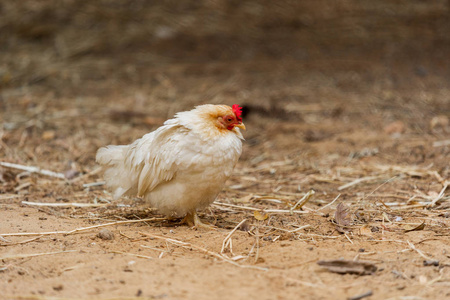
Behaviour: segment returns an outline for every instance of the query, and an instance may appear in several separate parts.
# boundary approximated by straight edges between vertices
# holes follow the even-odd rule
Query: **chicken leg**
[[[195,210],[188,212],[187,214],[181,222],[181,224],[187,224],[188,226],[196,229],[201,228],[212,230],[217,230],[217,228],[215,226],[203,223],[202,223]]]

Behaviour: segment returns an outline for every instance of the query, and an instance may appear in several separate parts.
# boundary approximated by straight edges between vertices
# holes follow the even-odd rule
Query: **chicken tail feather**
[[[109,146],[100,148],[97,152],[96,157],[96,161],[101,165],[105,166],[106,168],[104,176],[108,187],[110,187],[114,192],[114,199],[118,199],[133,187],[133,180],[130,175],[129,172],[124,163],[126,154],[129,146],[123,146],[109,145]]]
[[[108,145],[110,146],[100,148],[97,152],[96,156],[96,160],[99,164],[104,165],[112,165],[117,164],[124,160],[124,156],[125,152],[128,147],[129,146],[125,146],[121,145],[119,146],[113,145]]]

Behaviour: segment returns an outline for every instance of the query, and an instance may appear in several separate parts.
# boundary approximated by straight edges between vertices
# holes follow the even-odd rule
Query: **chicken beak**
[[[244,124],[245,123],[240,123],[237,125],[235,126],[241,129],[246,130],[246,128]]]

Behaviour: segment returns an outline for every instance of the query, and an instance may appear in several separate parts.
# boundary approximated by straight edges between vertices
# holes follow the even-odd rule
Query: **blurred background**
[[[52,153],[54,161],[67,161],[67,149],[72,153],[68,156],[80,162],[93,163],[93,156],[98,146],[114,143],[128,143],[160,125],[176,112],[204,103],[238,103],[246,107],[247,141],[251,147],[271,141],[282,147],[300,147],[298,142],[339,141],[343,132],[350,133],[357,129],[382,134],[404,133],[442,137],[448,136],[448,119],[450,112],[450,0],[390,0],[292,1],[170,1],[114,0],[88,1],[76,0],[0,1],[0,116],[3,120],[1,153],[18,162],[50,160],[44,155]],[[31,151],[25,151],[27,145],[34,145]],[[64,150],[55,154],[54,148]]]

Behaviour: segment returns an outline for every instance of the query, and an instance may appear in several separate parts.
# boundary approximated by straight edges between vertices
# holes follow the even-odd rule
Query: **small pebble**
[[[64,175],[66,179],[72,179],[74,178],[79,174],[81,173],[77,170],[73,169],[69,169],[64,172]]]
[[[133,271],[128,265],[124,268],[124,272],[133,272]]]
[[[106,229],[102,229],[102,231],[101,229],[97,235],[97,237],[98,237],[104,240],[112,240],[114,239],[114,235],[110,230]]]
[[[437,260],[424,260],[423,263],[424,266],[439,266],[439,261]]]
[[[64,290],[63,289],[63,285],[59,284],[61,285],[53,286],[53,290],[58,291]]]

